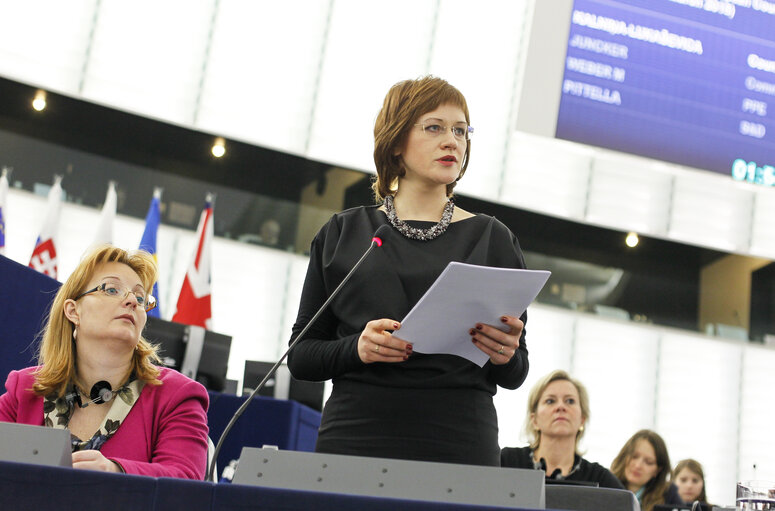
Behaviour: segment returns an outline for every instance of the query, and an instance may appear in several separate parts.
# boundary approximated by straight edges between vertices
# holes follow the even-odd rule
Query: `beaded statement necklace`
[[[454,210],[454,202],[452,198],[448,199],[439,222],[427,229],[422,229],[409,226],[397,216],[394,206],[394,197],[391,195],[387,195],[384,200],[384,204],[389,223],[404,236],[410,239],[422,241],[427,241],[432,240],[444,233],[448,228],[452,218]]]

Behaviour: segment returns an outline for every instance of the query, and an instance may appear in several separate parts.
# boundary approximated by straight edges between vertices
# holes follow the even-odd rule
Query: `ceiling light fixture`
[[[221,137],[217,137],[211,149],[213,156],[217,158],[221,158],[225,154],[226,150],[225,145],[225,140]]]
[[[633,248],[638,245],[639,241],[639,237],[637,233],[633,232],[629,232],[625,238],[625,242],[628,247]]]
[[[32,102],[32,107],[37,111],[42,111],[46,108],[47,104],[46,97],[46,92],[43,90],[38,90],[36,93],[34,98]]]

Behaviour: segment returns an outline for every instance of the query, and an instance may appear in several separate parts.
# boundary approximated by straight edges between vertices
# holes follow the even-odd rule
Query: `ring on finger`
[[[505,354],[504,353],[504,348],[505,348],[502,344],[499,350],[498,349],[498,354],[501,355]]]
[[[375,344],[375,349],[373,350],[377,353],[379,353],[380,349],[381,346],[377,344]]]

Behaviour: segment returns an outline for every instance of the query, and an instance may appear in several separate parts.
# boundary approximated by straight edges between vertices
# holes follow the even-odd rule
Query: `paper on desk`
[[[401,327],[394,335],[413,344],[415,352],[451,354],[463,357],[482,367],[489,357],[473,345],[469,332],[478,322],[501,327],[500,316],[505,315],[520,316],[535,298],[550,276],[550,271],[488,267],[456,262],[451,262],[402,321]]]

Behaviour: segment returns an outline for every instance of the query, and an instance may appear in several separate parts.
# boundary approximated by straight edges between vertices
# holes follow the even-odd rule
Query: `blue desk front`
[[[225,441],[217,461],[219,473],[232,460],[239,459],[242,447],[261,447],[265,445],[273,445],[283,450],[314,451],[321,415],[320,413],[294,401],[280,400],[257,396],[253,400],[244,413],[238,420]],[[246,398],[210,391],[210,406],[208,412],[208,422],[211,438],[216,445],[228,422]]]
[[[198,511],[278,511],[310,511],[314,510],[333,511],[393,511],[397,509],[404,511],[493,511],[501,508],[368,497],[255,487],[240,485],[137,476],[22,464],[0,461],[0,509],[34,511],[49,508],[65,511],[170,511],[175,510]]]

